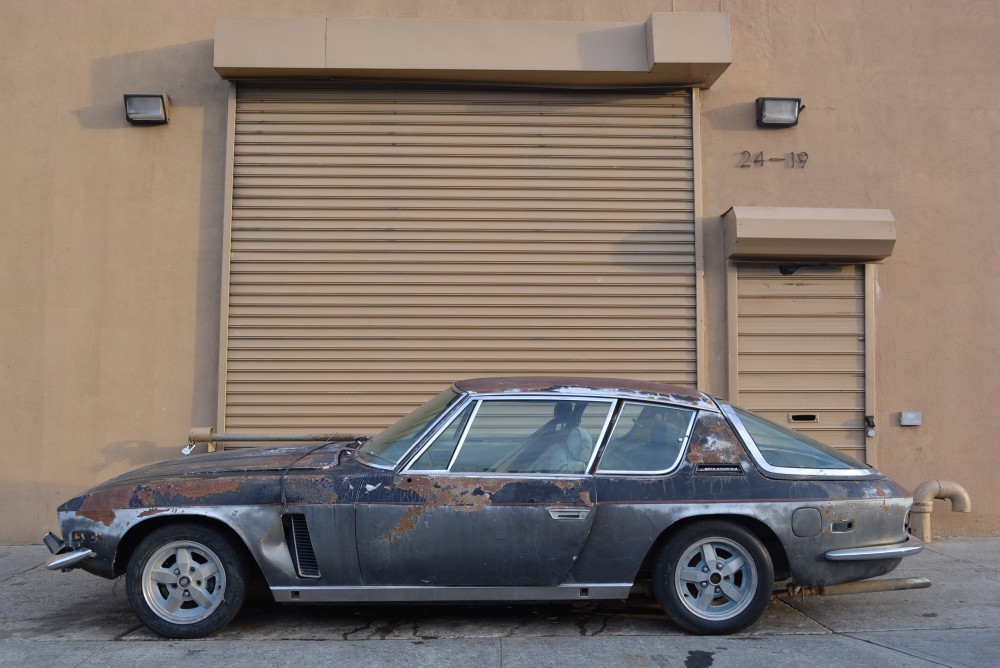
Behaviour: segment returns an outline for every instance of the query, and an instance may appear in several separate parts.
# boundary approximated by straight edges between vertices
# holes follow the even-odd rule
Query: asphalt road
[[[957,538],[937,542],[907,561],[889,577],[927,577],[933,581],[931,589],[773,601],[761,621],[738,636],[700,637],[685,634],[654,606],[642,602],[504,606],[278,606],[263,596],[251,601],[230,626],[211,638],[193,641],[167,641],[149,632],[130,611],[122,585],[77,571],[66,574],[45,570],[46,548],[39,546],[0,546],[0,666],[205,666],[314,666],[318,665],[391,666],[682,666],[686,668],[769,666],[1000,666],[1000,538]]]

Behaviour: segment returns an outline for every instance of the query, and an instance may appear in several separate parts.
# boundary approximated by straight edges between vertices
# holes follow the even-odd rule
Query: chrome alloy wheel
[[[142,591],[145,601],[153,613],[162,619],[174,624],[194,624],[212,615],[222,602],[226,586],[225,570],[218,556],[206,546],[192,541],[175,541],[162,546],[143,564],[142,577]]]
[[[720,537],[710,537],[690,545],[680,559],[674,572],[674,585],[679,601],[694,615],[706,620],[726,620],[738,615],[754,601],[758,584],[758,575],[754,560],[744,547],[734,541]]]

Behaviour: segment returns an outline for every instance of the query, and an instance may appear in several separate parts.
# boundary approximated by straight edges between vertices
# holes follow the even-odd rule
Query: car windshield
[[[383,466],[394,466],[398,461],[410,448],[459,396],[454,390],[448,389],[436,396],[377,435],[365,442],[359,449],[359,458],[367,463]]]
[[[778,467],[817,469],[867,469],[867,466],[848,455],[803,434],[770,421],[747,410],[733,407],[767,464]]]

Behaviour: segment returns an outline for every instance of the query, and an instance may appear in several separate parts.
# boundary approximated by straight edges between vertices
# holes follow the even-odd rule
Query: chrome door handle
[[[557,520],[561,520],[586,519],[590,512],[590,508],[547,508],[551,518]]]

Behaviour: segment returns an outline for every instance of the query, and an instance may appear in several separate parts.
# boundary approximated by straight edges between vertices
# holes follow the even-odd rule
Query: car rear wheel
[[[152,630],[164,636],[175,638],[194,638],[211,634],[224,627],[238,612],[246,597],[246,570],[243,552],[229,538],[217,531],[201,525],[184,523],[165,526],[154,531],[140,542],[129,561],[126,577],[127,594],[134,613]]]
[[[670,538],[661,551],[654,574],[654,588],[658,601],[670,617],[684,629],[697,634],[710,635],[734,633],[750,625],[761,616],[769,603],[773,586],[773,566],[767,550],[751,532],[728,522],[712,521],[687,526]]]

